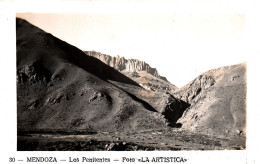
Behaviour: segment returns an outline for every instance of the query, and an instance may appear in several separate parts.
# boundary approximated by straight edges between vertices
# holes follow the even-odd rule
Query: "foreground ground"
[[[221,150],[225,149],[232,150],[238,150],[245,149],[245,137],[237,135],[232,138],[233,139],[228,138],[205,135],[194,133],[189,132],[177,129],[171,130],[166,129],[162,130],[147,131],[135,132],[98,132],[78,133],[46,132],[42,133],[38,132],[22,133],[18,136],[18,140],[17,151],[47,151],[45,150],[53,151],[60,151],[65,150],[69,151],[73,150],[80,151],[97,151],[101,150],[124,151],[128,151],[143,150],[147,151],[152,150]]]

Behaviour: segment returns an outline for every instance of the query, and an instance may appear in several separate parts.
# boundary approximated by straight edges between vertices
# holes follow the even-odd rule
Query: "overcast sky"
[[[153,67],[157,68],[159,74],[166,77],[170,82],[179,87],[183,86],[205,71],[222,66],[240,63],[246,61],[245,41],[245,16],[242,14],[236,14],[228,13],[222,14],[218,13],[204,14],[193,13],[184,14],[152,12],[148,13],[111,13],[98,12],[94,13],[74,14],[46,14],[18,13],[17,17],[24,18],[33,24],[61,39],[83,50],[94,50],[106,54],[114,56],[123,56],[126,58],[133,58],[145,61]]]

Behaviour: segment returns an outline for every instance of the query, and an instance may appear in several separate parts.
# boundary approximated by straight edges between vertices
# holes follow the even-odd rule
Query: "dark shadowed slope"
[[[80,50],[62,41],[21,19],[17,19],[17,121],[18,131],[24,131],[35,130],[39,131],[57,130],[66,131],[81,130],[108,131],[136,131],[144,129],[155,129],[165,127],[165,119],[160,113],[155,111],[152,107],[114,85],[109,82],[113,81],[142,89],[139,85],[127,77],[93,57],[88,56]]]
[[[110,67],[93,57],[87,56],[84,52],[73,46],[53,36],[30,24],[25,20],[17,18],[16,29],[17,27],[17,67],[19,68],[23,65],[33,61],[40,60],[42,65],[46,68],[48,68],[50,72],[53,72],[55,67],[60,63],[64,62],[73,64],[102,79],[111,80],[119,82],[126,83],[134,85],[139,85],[129,78],[121,74],[121,73]]]

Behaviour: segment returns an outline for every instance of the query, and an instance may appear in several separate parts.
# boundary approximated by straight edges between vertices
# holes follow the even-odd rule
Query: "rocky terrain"
[[[157,70],[146,63],[133,59],[125,59],[121,57],[113,57],[95,52],[84,52],[44,31],[22,19],[16,18],[17,56],[17,112],[18,150],[145,150],[184,150],[245,149],[246,103],[246,79],[245,74],[246,68],[245,64],[230,66],[208,71],[197,78],[183,88],[178,88],[159,75]]]
[[[119,71],[123,74],[135,81],[139,84],[146,89],[155,91],[156,90],[173,91],[178,88],[173,84],[169,83],[166,77],[160,76],[156,68],[152,68],[150,65],[143,61],[140,61],[136,59],[126,59],[123,57],[118,56],[114,57],[94,51],[84,51],[87,55],[92,56],[96,58]]]
[[[92,56],[100,60],[106,64],[120,71],[129,72],[133,73],[136,72],[144,71],[156,77],[164,80],[166,81],[168,80],[164,77],[159,75],[159,74],[156,68],[154,68],[150,67],[150,65],[143,61],[140,61],[136,59],[126,59],[123,57],[118,56],[114,57],[110,56],[111,55],[102,54],[98,52],[94,51],[85,51],[86,54],[90,56]]]
[[[206,72],[198,77],[187,85],[175,92],[175,96],[192,105],[187,109],[182,117],[178,122],[183,124],[183,128],[207,133],[227,136],[231,134],[245,135],[246,133],[246,73],[246,63],[241,64],[223,67]]]
[[[165,125],[165,118],[157,111],[142,100],[121,89],[109,81],[109,80],[130,85],[142,89],[138,84],[129,78],[95,58],[88,56],[80,50],[62,41],[21,19],[17,19],[17,99],[18,130],[49,129],[71,130],[76,129],[80,130],[89,128],[98,131],[138,130],[152,128],[159,128]]]

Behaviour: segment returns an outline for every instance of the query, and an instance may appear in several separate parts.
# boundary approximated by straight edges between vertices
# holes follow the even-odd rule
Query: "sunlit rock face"
[[[98,52],[92,51],[85,51],[86,54],[93,57],[97,58],[106,64],[120,71],[131,72],[136,72],[145,71],[150,74],[156,77],[164,80],[166,81],[168,80],[164,77],[160,76],[156,68],[152,68],[150,65],[143,61],[140,61],[136,59],[126,59],[123,57],[118,56],[114,57],[110,56],[111,55],[102,54]]]

